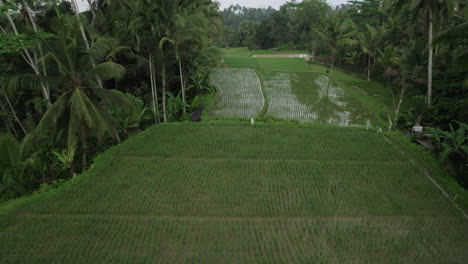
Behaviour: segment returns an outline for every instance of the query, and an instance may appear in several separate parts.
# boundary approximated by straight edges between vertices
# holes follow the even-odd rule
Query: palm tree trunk
[[[157,98],[157,91],[155,87],[154,73],[152,57],[150,53],[149,58],[149,65],[150,83],[152,95],[153,106],[153,110],[155,121],[155,123],[158,123],[159,118],[157,108],[157,103],[158,105]]]
[[[5,117],[6,118],[3,118],[5,125],[11,132],[11,133],[15,135],[15,137],[18,137],[18,133],[15,128],[13,124],[10,119]],[[1,100],[0,101],[0,110],[5,113],[7,113],[7,111]]]
[[[432,13],[432,9],[433,8],[429,7],[429,41],[428,39],[429,45],[429,49],[428,68],[428,102],[427,100],[428,105],[432,105],[432,77],[433,57],[433,49],[432,45],[433,35],[433,28]]]
[[[182,93],[183,107],[183,114],[186,115],[186,104],[185,93],[185,89],[183,79],[183,74],[181,60],[180,54],[179,53],[177,48],[177,54],[179,67],[180,77],[181,89]]]
[[[312,49],[311,60],[314,61],[315,61],[316,54],[315,52],[316,48],[317,40],[314,40],[312,45]]]
[[[89,4],[90,10],[92,14],[91,26],[92,24],[93,28],[95,23],[96,17],[96,13],[93,7],[92,2],[91,0],[87,0],[88,4]]]
[[[368,74],[367,74],[368,76],[367,80],[370,81],[370,72],[371,58],[369,53],[368,56]]]
[[[73,165],[72,163],[69,169],[70,176],[73,178],[75,178],[76,174],[75,174]]]
[[[22,124],[20,120],[16,114],[16,113],[7,95],[2,91],[5,98],[10,109],[10,110],[14,117],[17,122],[21,128],[24,134],[27,135],[28,135],[27,131],[26,130]]]
[[[36,75],[40,75],[40,73],[39,68],[37,64],[37,60],[34,60],[29,52],[26,48],[23,48],[24,55],[22,54],[23,55],[23,59],[29,64],[35,73]],[[51,104],[50,97],[50,93],[48,89],[44,84],[45,83],[41,82],[41,86],[44,99],[46,100],[46,104],[47,108],[50,108]],[[17,29],[16,25],[8,12],[9,11],[4,12],[15,34],[15,35],[19,36],[19,32]],[[3,0],[0,0],[0,6],[4,6]]]
[[[330,70],[330,76],[332,76],[333,72],[333,66],[334,56],[334,52],[332,51],[331,61]]]
[[[395,110],[395,123],[397,123],[400,110],[401,105],[403,101],[404,96],[406,89],[404,78],[402,81],[400,93],[399,101]]]
[[[35,33],[38,33],[38,29],[33,17],[32,14],[31,10],[28,5],[25,1],[22,1],[23,4],[27,13],[32,26]],[[41,82],[41,86],[43,86],[44,97],[46,98],[47,106],[49,108],[51,107],[50,92],[48,85]],[[42,60],[42,64],[43,74],[45,76],[47,76],[47,71],[44,60]],[[43,51],[41,45],[39,45],[38,48],[40,57],[43,58],[44,56]],[[36,63],[37,65],[37,61],[36,59]]]
[[[166,75],[165,62],[164,53],[162,56],[162,71],[161,69],[162,75],[162,87],[163,105],[163,119],[165,123],[167,122],[167,118],[166,99],[166,79]]]

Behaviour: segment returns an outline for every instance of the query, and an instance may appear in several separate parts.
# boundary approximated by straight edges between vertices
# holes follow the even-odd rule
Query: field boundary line
[[[464,212],[464,211],[455,201],[451,199],[449,195],[443,188],[430,174],[425,168],[422,168],[422,166],[418,166],[417,160],[416,162],[414,158],[405,154],[404,150],[398,147],[393,143],[384,135],[382,135],[389,144],[393,147],[406,159],[416,168],[430,181],[438,188],[441,192],[455,207],[457,209],[461,212],[465,219],[468,220],[468,214]]]

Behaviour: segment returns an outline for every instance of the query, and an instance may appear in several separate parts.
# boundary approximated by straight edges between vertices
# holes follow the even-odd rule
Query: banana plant
[[[429,128],[430,133],[428,137],[432,138],[438,153],[438,157],[440,162],[444,162],[451,158],[457,159],[462,161],[462,164],[459,164],[459,169],[461,170],[467,166],[468,160],[468,124],[458,123],[459,127],[456,131],[451,123],[449,126],[451,131],[446,131],[439,129],[433,128]]]

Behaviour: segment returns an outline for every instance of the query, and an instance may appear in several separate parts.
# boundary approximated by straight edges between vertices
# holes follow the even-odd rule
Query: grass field
[[[141,262],[213,262],[268,263],[277,262],[352,263],[463,263],[468,257],[468,223],[438,189],[380,135],[363,129],[304,126],[285,124],[273,124],[251,127],[237,123],[214,123],[204,124],[177,124],[154,127],[101,155],[92,168],[81,180],[63,190],[15,207],[13,213],[0,216],[0,263],[83,263],[106,262],[118,263]]]

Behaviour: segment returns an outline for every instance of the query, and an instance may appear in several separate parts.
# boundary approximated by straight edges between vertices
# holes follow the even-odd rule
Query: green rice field
[[[244,49],[235,48],[226,50],[224,59],[225,67],[214,70],[212,77],[212,83],[222,91],[221,99],[213,113],[215,116],[244,118],[248,116],[244,112],[251,113],[251,109],[259,109],[255,102],[261,101],[250,95],[245,99],[240,94],[244,95],[261,90],[257,89],[259,81],[251,77],[251,72],[257,72],[263,86],[264,97],[268,99],[267,108],[265,112],[267,116],[283,119],[336,125],[341,126],[376,126],[379,118],[376,112],[365,102],[373,99],[365,98],[357,92],[351,89],[341,87],[329,78],[324,67],[319,65],[310,64],[299,58],[269,58],[251,57],[255,52]],[[232,79],[233,71],[236,77]]]
[[[182,262],[225,263],[464,263],[468,256],[468,222],[438,188],[380,135],[364,129],[292,125],[287,123],[257,125],[253,127],[237,122],[213,122],[202,124],[173,124],[154,127],[101,155],[90,170],[77,181],[56,191],[0,208],[0,263],[178,263]]]
[[[264,104],[264,99],[262,94],[260,81],[254,70],[242,68],[217,68],[212,73],[210,77],[211,83],[219,88],[220,94],[216,109],[214,110],[214,114],[226,117],[238,117],[249,118],[256,117],[261,110]]]
[[[327,123],[342,126],[353,126],[351,125],[363,126],[375,118],[371,110],[362,104],[352,95],[348,93],[343,89],[332,84],[327,76],[319,73],[287,73],[281,72],[263,71],[265,89],[268,95],[269,103],[268,115],[280,118],[321,123]]]

